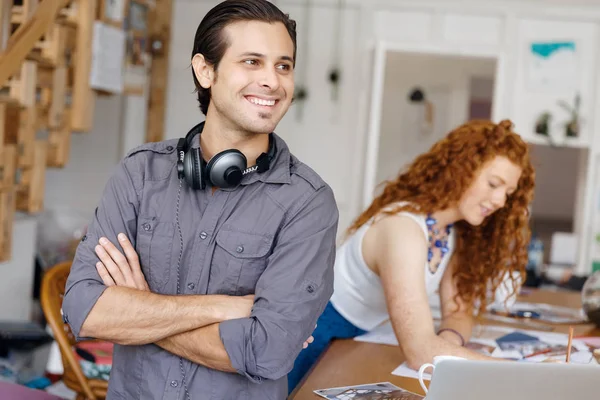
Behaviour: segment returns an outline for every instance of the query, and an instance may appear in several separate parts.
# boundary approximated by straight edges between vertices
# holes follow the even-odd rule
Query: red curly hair
[[[530,238],[530,231],[528,223],[528,207],[533,198],[535,173],[530,160],[529,146],[512,130],[512,121],[504,120],[497,124],[490,121],[474,120],[460,126],[432,146],[430,151],[419,156],[395,180],[386,182],[383,191],[359,217],[350,226],[347,233],[351,234],[373,217],[381,213],[394,214],[400,211],[428,214],[455,206],[474,180],[483,165],[498,156],[504,156],[522,169],[517,189],[508,197],[505,206],[487,218],[478,226],[473,226],[464,221],[459,221],[454,225],[456,238],[455,255],[458,262],[454,277],[460,297],[468,304],[474,305],[478,300],[480,316],[488,303],[488,288],[496,290],[508,272],[512,278],[517,271],[523,279],[528,258],[527,249]],[[407,201],[408,205],[383,209],[388,206],[399,201]]]

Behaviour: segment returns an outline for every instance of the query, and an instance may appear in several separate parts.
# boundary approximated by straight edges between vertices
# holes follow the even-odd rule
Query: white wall
[[[64,168],[48,168],[46,175],[46,188],[44,209],[49,210],[67,210],[91,216],[99,200],[107,180],[121,156],[121,134],[123,99],[119,96],[97,97],[95,109],[93,129],[89,132],[71,135],[71,144],[69,160]]]
[[[379,183],[386,179],[393,179],[399,171],[421,153],[427,151],[435,142],[443,137],[452,129],[468,120],[469,112],[469,102],[471,95],[471,79],[475,77],[493,79],[495,71],[495,60],[489,59],[458,57],[412,53],[388,52],[385,75],[381,129],[376,183]],[[434,105],[434,115],[433,129],[429,130],[424,124],[424,105],[409,102],[409,94],[415,86],[422,88],[426,96]],[[474,88],[474,96],[485,97],[491,94],[483,84]]]
[[[0,321],[30,321],[32,313],[32,300],[34,281],[34,259],[37,225],[35,217],[25,215],[17,212],[13,226],[12,251],[11,259],[5,262],[0,263],[0,305]]]
[[[520,20],[517,25],[517,33],[519,38],[514,56],[515,66],[511,82],[514,92],[508,111],[514,121],[518,131],[533,133],[536,120],[542,112],[549,111],[553,117],[550,124],[550,135],[555,138],[555,142],[581,147],[590,145],[594,127],[588,117],[593,113],[595,92],[597,52],[599,25],[595,22],[548,20],[536,18]],[[554,68],[562,70],[563,75],[558,83],[544,85],[539,83],[535,76],[541,76],[538,69],[534,69],[529,45],[534,42],[547,42],[550,41],[574,41],[576,58],[572,63],[565,51],[562,59],[556,58]],[[580,135],[577,139],[565,138],[564,125],[570,118],[570,114],[558,105],[559,101],[565,101],[572,106],[577,92],[582,96],[580,112],[583,117]],[[530,135],[533,142],[544,143],[544,139],[538,135]],[[569,73],[572,66],[573,73]]]
[[[217,2],[192,0],[184,1],[178,0],[173,2],[173,13],[168,72],[168,81],[166,87],[165,139],[169,139],[183,137],[196,124],[205,118],[199,108],[194,91],[195,90],[190,63],[195,32],[202,18]]]

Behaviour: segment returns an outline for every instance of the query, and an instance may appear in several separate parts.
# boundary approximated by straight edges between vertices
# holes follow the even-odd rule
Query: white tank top
[[[389,314],[387,308],[383,287],[379,277],[369,268],[364,260],[362,252],[362,242],[366,232],[373,222],[373,218],[364,224],[356,231],[338,248],[336,258],[334,270],[334,292],[330,300],[337,311],[346,319],[358,328],[368,331],[389,319]],[[425,276],[425,284],[428,297],[430,297],[438,290],[440,282],[454,249],[454,230],[451,230],[448,240],[449,251],[443,258],[435,273],[430,272],[428,261],[424,264]],[[429,242],[428,232],[425,220],[425,216],[403,211],[396,214],[411,218],[420,226],[427,242]]]

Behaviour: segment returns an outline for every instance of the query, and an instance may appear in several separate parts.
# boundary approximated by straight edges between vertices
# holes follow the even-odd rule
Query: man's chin
[[[245,126],[246,130],[252,133],[261,134],[267,134],[273,132],[278,124],[270,120],[258,120],[256,121],[252,121]]]

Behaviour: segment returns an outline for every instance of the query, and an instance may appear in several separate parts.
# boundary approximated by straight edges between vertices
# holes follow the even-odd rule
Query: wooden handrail
[[[24,23],[19,26],[15,33],[10,36],[5,50],[0,55],[0,86],[6,85],[9,78],[16,74],[28,55],[34,48],[43,35],[46,34],[64,7],[68,4],[69,0],[43,0],[36,8],[32,16]]]

